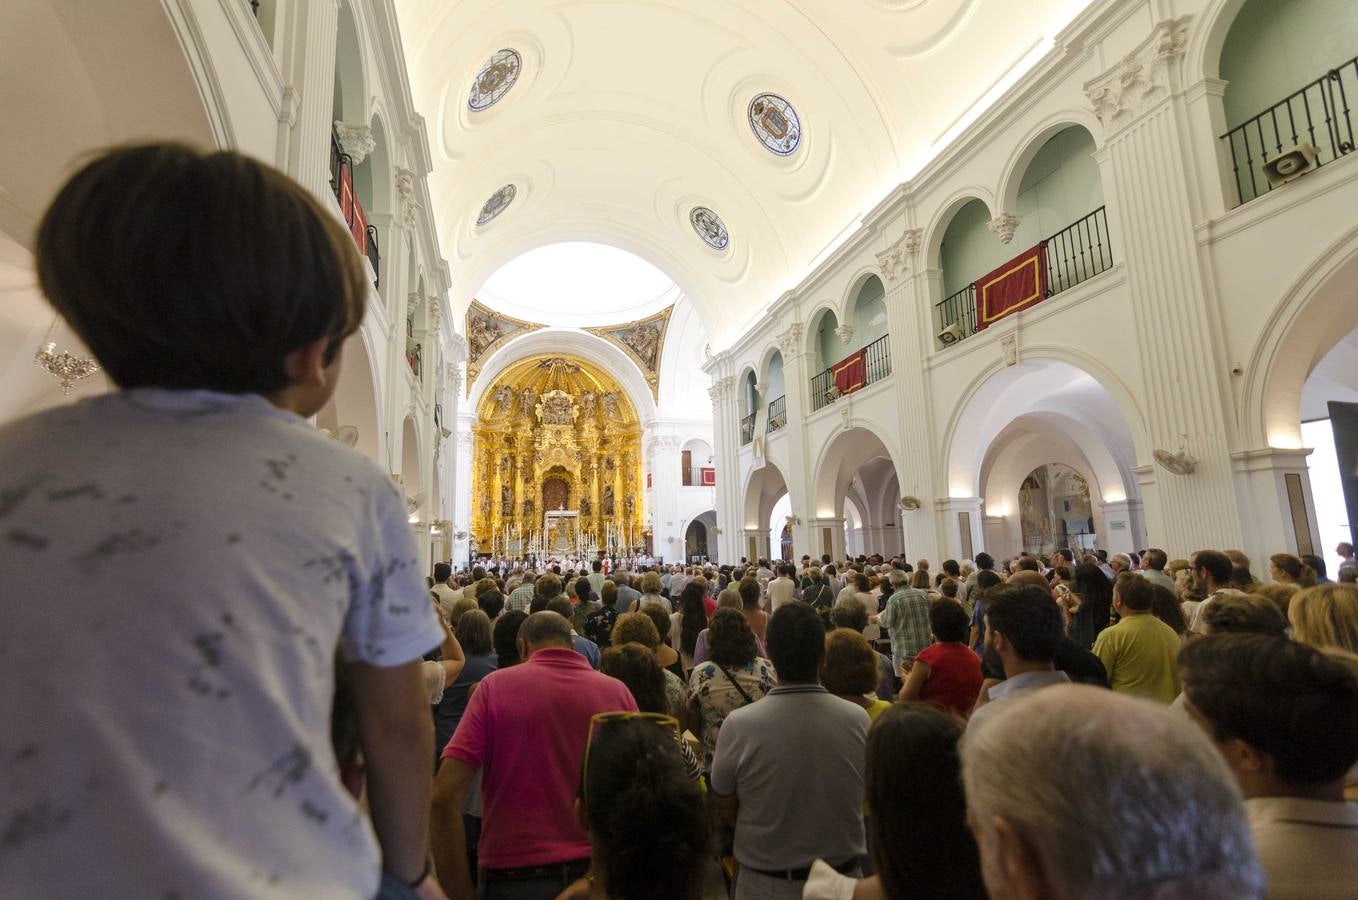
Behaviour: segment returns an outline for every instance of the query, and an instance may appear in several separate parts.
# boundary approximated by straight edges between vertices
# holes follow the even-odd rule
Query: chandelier
[[[35,360],[38,366],[58,380],[62,389],[63,395],[69,395],[76,383],[100,371],[100,367],[93,357],[77,356],[65,351],[56,353],[56,343],[52,339],[57,323],[55,318],[48,330],[46,339],[35,355]]]

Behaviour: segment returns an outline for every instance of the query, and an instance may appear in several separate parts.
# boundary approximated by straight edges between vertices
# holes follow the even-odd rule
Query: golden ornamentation
[[[549,355],[527,357],[508,367],[482,397],[474,427],[473,494],[476,499],[471,532],[482,551],[521,556],[533,539],[543,540],[549,513],[565,510],[577,522],[581,532],[602,548],[612,535],[618,546],[644,544],[641,465],[641,426],[635,408],[617,380],[586,360]]]

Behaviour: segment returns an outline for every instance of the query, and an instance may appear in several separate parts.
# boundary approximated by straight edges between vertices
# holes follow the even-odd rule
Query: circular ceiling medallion
[[[511,183],[500,188],[487,200],[481,209],[477,219],[477,226],[483,226],[495,218],[511,204],[517,193],[515,185]]]
[[[522,69],[522,60],[518,52],[512,49],[506,48],[498,51],[484,64],[478,72],[468,96],[468,105],[471,110],[476,111],[487,109],[501,99],[515,83]]]
[[[713,249],[720,251],[727,249],[730,238],[726,227],[720,218],[711,209],[700,206],[691,210],[689,217],[692,226],[700,238]]]
[[[788,156],[795,152],[799,145],[802,132],[800,121],[796,111],[786,99],[774,93],[763,93],[756,96],[749,105],[748,116],[750,125],[757,139],[769,151],[780,156]]]

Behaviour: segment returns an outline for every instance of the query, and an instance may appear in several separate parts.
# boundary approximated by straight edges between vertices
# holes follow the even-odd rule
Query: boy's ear
[[[334,340],[327,336],[318,339],[292,351],[285,357],[284,366],[290,385],[322,388],[328,386],[329,374],[328,370],[333,359],[327,360],[327,351]]]

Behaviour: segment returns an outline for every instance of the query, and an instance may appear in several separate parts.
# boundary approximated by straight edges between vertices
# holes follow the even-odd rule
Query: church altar
[[[545,355],[526,358],[505,369],[481,396],[473,429],[473,537],[490,552],[592,553],[597,550],[618,554],[644,543],[644,491],[641,464],[642,426],[629,396],[616,379],[585,359]]]

